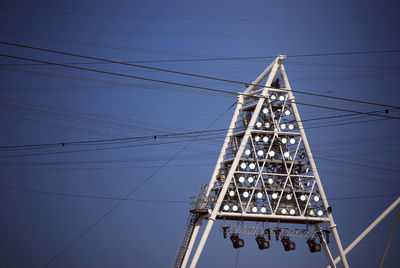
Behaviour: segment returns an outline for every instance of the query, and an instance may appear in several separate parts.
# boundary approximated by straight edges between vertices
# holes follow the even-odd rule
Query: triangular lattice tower
[[[195,200],[191,213],[192,217],[174,267],[185,267],[187,263],[202,221],[209,220],[191,263],[190,267],[195,267],[213,224],[217,219],[263,222],[285,224],[301,224],[315,226],[315,233],[299,232],[314,242],[318,234],[323,234],[321,224],[328,223],[330,229],[325,231],[325,236],[318,235],[331,267],[335,267],[327,242],[327,233],[332,232],[335,241],[344,266],[348,266],[336,228],[306,137],[282,61],[286,56],[278,56],[273,62],[244,92],[239,94],[237,106],[215,169],[208,187],[204,187]],[[268,231],[268,241],[264,248],[269,246],[270,232],[272,231],[283,240],[290,237],[288,229],[257,230],[253,228],[242,232],[256,234],[262,244]],[[236,247],[241,247],[238,229],[224,226],[224,235],[230,231],[233,244],[239,242]],[[279,77],[283,82],[283,87],[279,83]],[[290,233],[296,233],[295,229]]]

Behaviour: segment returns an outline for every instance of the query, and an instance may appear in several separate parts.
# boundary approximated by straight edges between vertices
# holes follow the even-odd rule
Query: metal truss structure
[[[203,220],[208,221],[190,264],[191,268],[195,268],[215,220],[232,220],[256,222],[314,226],[315,231],[309,231],[280,228],[281,235],[316,238],[317,234],[331,232],[344,268],[348,265],[330,208],[312,155],[283,63],[285,56],[279,55],[244,92],[238,94],[237,106],[209,185],[203,185],[198,195],[192,201],[191,217],[175,263],[174,267],[186,267],[188,262]],[[265,229],[240,228],[223,226],[226,232],[232,234],[247,233],[265,235]],[[320,241],[331,267],[336,267],[326,240],[320,235]],[[329,225],[329,230],[322,230],[321,224]],[[284,81],[282,88],[279,82],[279,78]]]

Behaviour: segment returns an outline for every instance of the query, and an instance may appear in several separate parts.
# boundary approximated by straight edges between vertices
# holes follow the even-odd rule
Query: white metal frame
[[[282,61],[287,57],[280,55],[264,71],[243,93],[239,93],[237,105],[226,137],[214,170],[206,195],[208,197],[212,188],[216,182],[218,173],[225,156],[225,153],[234,132],[234,128],[244,104],[244,97],[256,92],[262,92],[258,97],[264,100],[259,100],[255,106],[253,114],[245,132],[228,174],[212,210],[210,210],[207,219],[208,221],[199,243],[198,244],[189,268],[195,268],[203,249],[214,222],[219,218],[229,216],[237,219],[251,220],[252,217],[256,220],[265,221],[265,218],[274,219],[283,219],[290,220],[292,216],[285,216],[275,215],[276,210],[272,215],[256,215],[246,214],[246,212],[238,213],[221,212],[220,208],[239,164],[240,158],[249,140],[253,143],[251,135],[258,116],[268,95],[273,80],[279,70],[286,89],[273,89],[273,91],[281,91],[287,93],[288,97],[284,102],[290,102],[303,144],[307,154],[313,174],[314,181],[313,188],[317,185],[326,212],[326,217],[322,218],[314,218],[310,219],[305,213],[306,209],[298,216],[292,218],[307,225],[310,220],[314,220],[315,228],[321,230],[319,223],[325,222],[329,222],[336,245],[341,259],[345,268],[349,268],[346,258],[332,215],[329,211],[329,205],[318,174],[297,108]],[[196,240],[200,228],[201,222],[195,225],[188,247],[188,248],[181,267],[186,267]],[[332,267],[336,267],[328,246],[324,239],[322,244],[328,260]],[[253,91],[258,84],[269,75],[262,90]],[[288,166],[285,161],[285,167],[288,174],[293,167],[293,163]],[[285,185],[292,182],[286,178]],[[278,124],[275,128],[281,133]],[[282,191],[278,203],[281,200],[283,193]],[[311,194],[309,194],[307,201],[311,198]],[[274,138],[276,137],[276,133],[274,133]],[[299,151],[297,147],[296,154]],[[254,195],[254,191],[250,194]],[[281,152],[283,147],[280,147]]]

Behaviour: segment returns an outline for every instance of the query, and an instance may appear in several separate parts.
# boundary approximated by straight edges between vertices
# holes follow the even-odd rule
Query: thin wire
[[[233,92],[226,90],[215,89],[211,88],[192,85],[161,80],[155,79],[136,76],[106,71],[88,68],[58,63],[35,59],[16,56],[9,55],[5,54],[0,54],[0,56],[5,57],[16,59],[29,61],[52,65],[61,66],[63,67],[75,69],[88,71],[118,76],[129,78],[131,78],[148,81],[167,84],[192,88],[222,93],[233,95],[237,95],[238,93]]]
[[[210,88],[197,86],[193,85],[178,83],[167,81],[155,79],[141,77],[124,74],[117,73],[94,69],[68,65],[51,62],[40,60],[15,56],[4,54],[0,54],[2,56],[16,59],[25,60],[36,62],[39,62],[52,65],[56,65],[64,67],[82,70],[95,72],[112,75],[130,78],[138,79],[155,82],[175,85],[205,90],[215,92],[224,93],[232,95],[242,95],[251,97],[256,98],[263,98],[263,96],[256,96],[248,94],[242,93],[235,93],[230,91]],[[340,109],[326,106],[319,106],[308,104],[302,103],[302,105],[312,106],[322,108],[337,110]],[[400,118],[380,115],[370,114],[370,115],[389,118],[394,119],[400,119]],[[399,109],[400,107],[388,105],[378,104],[379,106],[392,107]],[[358,113],[362,114],[366,114],[366,113],[350,110],[346,110],[346,111]],[[356,102],[361,102],[359,101],[352,100]],[[331,97],[334,98],[336,97]]]
[[[28,154],[12,155],[0,156],[0,158],[11,158],[33,156],[50,155],[68,153],[72,153],[94,151],[113,149],[128,148],[140,147],[145,146],[154,146],[184,142],[187,140],[179,140],[177,141],[173,141],[157,143],[150,143],[131,145],[118,146],[97,148],[91,149],[71,150],[67,151],[45,152]],[[98,140],[82,141],[68,142],[72,144],[90,145],[94,146],[103,145],[126,143],[135,141],[136,138],[143,138],[136,141],[144,141],[151,139],[158,136],[151,135],[149,136],[138,137],[128,138],[119,138]],[[6,146],[0,147],[0,149],[8,150],[16,150],[41,149],[50,148],[56,146],[63,146],[62,141],[61,143],[45,144],[38,144],[20,145]],[[311,126],[307,127],[307,129],[327,127],[334,126],[338,126],[350,124],[356,124],[360,123],[373,122],[381,120],[382,119],[373,119],[371,120],[367,120],[337,123],[335,124],[330,124]],[[211,129],[208,138],[203,137],[202,139],[197,138],[197,141],[210,140],[214,140],[225,136],[219,136],[229,129],[218,129],[217,132],[212,132]],[[327,119],[332,117],[323,117],[319,118],[309,119],[308,121],[314,120]],[[178,133],[174,134],[159,135],[162,136],[174,135],[178,136],[182,133]],[[190,138],[193,137],[189,135],[187,136],[181,135],[180,138]],[[202,131],[189,132],[192,133],[196,133],[200,134],[204,132]],[[98,143],[103,141],[114,141],[107,143]]]
[[[190,204],[190,201],[178,200],[172,200],[150,199],[138,199],[130,198],[126,199],[118,197],[113,197],[94,195],[82,194],[59,192],[47,191],[31,189],[27,188],[19,187],[4,185],[0,185],[1,190],[2,189],[14,191],[35,193],[40,194],[58,196],[77,198],[91,199],[104,200],[121,200],[139,202],[167,203]],[[336,200],[353,200],[360,199],[379,198],[396,196],[400,196],[400,193],[392,193],[390,194],[368,195],[357,196],[339,197],[328,198],[329,201]]]
[[[240,250],[240,249],[241,248],[237,249],[237,251],[235,263],[235,268],[239,267],[238,266],[238,262]]]
[[[161,68],[148,66],[145,66],[132,63],[124,62],[101,58],[66,52],[42,48],[36,47],[20,44],[1,41],[0,40],[0,44],[25,48],[64,55],[83,58],[111,63],[124,65],[153,70],[183,75],[200,78],[213,80],[237,84],[259,86],[251,83],[250,84],[245,82],[202,75],[184,72]],[[341,100],[346,101],[386,107],[390,107],[400,109],[400,106],[396,106],[372,102],[357,100],[326,95],[314,93],[306,92],[298,90],[292,90],[292,92],[308,95]],[[290,57],[298,57],[321,56],[344,55],[354,54],[355,52],[349,52],[345,53],[331,53],[313,54],[293,55]],[[400,52],[400,50],[390,50],[386,51],[357,52],[358,54],[386,53],[391,52]],[[61,64],[59,66],[67,66],[71,67],[71,65]],[[41,62],[41,63],[50,64],[50,63]]]
[[[90,231],[106,217],[111,213],[117,208],[133,194],[141,188],[145,184],[149,181],[160,171],[172,161],[193,142],[197,139],[197,136],[186,144],[170,158],[166,161],[158,168],[148,177],[140,183],[134,188],[110,209],[92,224],[81,233],[73,240],[64,247],[43,266],[46,267],[54,261],[58,257],[80,240],[84,235]],[[205,129],[205,130],[209,128],[236,104],[234,103],[225,110],[225,111],[209,124]]]
[[[61,142],[53,143],[36,144],[18,145],[4,146],[0,146],[0,149],[8,149],[27,148],[31,147],[54,146],[62,146],[78,144],[81,145],[87,145],[91,144],[98,145],[99,143],[110,142],[117,142],[124,141],[122,142],[139,141],[153,139],[164,138],[177,137],[189,135],[200,134],[206,134],[204,133],[213,134],[217,134],[220,132],[226,133],[227,129],[214,129],[216,130],[197,131],[185,132],[168,134],[156,135],[151,135],[136,137],[123,138],[103,139],[94,140],[78,141]],[[191,136],[186,136],[189,137]]]

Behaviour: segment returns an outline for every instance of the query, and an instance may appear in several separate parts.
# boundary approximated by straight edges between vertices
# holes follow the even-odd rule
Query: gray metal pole
[[[192,249],[196,239],[203,220],[202,218],[199,218],[196,223],[192,234],[190,238],[189,244],[180,268],[185,268],[187,264],[191,254]]]
[[[321,243],[324,250],[324,251],[329,263],[330,263],[330,266],[336,268],[336,265],[334,263],[333,257],[331,253],[328,245],[323,235]],[[315,227],[316,230],[320,232],[322,231],[322,229],[319,224],[316,224]]]
[[[325,193],[317,170],[308,142],[298,111],[297,107],[295,103],[293,94],[290,87],[290,84],[287,77],[285,69],[282,64],[280,67],[281,74],[283,78],[285,86],[288,91],[289,98],[291,102],[294,115],[302,138],[305,149],[309,158],[310,165],[314,175],[316,184],[317,184],[325,210],[329,207]],[[328,218],[330,223],[330,227],[338,249],[344,267],[347,268],[349,267],[344,252],[333,217],[331,213],[327,213]]]
[[[392,228],[391,233],[386,244],[384,252],[381,260],[379,266],[379,268],[382,268],[383,266],[383,264],[387,254],[391,241],[395,232],[395,230],[400,218],[400,211],[399,209],[396,217]]]
[[[251,134],[251,131],[254,126],[258,116],[263,104],[263,100],[261,98],[255,109],[246,131],[231,167],[229,173],[223,186],[219,194],[219,196],[211,214],[209,218],[201,239],[198,245],[194,256],[191,263],[190,268],[195,268],[209,234],[214,223],[216,219],[216,216],[219,211],[220,207],[233,177],[235,171],[248,140]],[[268,78],[266,84],[269,88],[270,86],[279,66],[278,61],[280,57],[276,57],[278,58],[274,61],[274,65]],[[267,88],[264,89],[261,96],[265,98],[267,93]]]
[[[400,196],[372,223],[349,245],[345,250],[344,253],[347,254],[363,239],[366,235],[380,223],[393,209],[400,204]],[[341,257],[339,255],[334,261],[335,265],[336,264],[340,261]],[[326,267],[330,268],[330,266]]]

